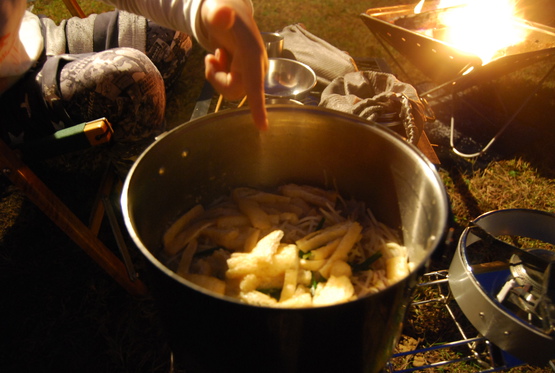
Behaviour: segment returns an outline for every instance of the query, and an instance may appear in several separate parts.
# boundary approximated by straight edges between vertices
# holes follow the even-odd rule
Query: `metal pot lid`
[[[555,243],[555,214],[535,210],[521,209],[508,209],[489,212],[477,218],[462,234],[449,270],[449,284],[454,298],[462,311],[478,332],[505,351],[524,362],[536,365],[543,365],[555,357],[555,252],[552,247]]]

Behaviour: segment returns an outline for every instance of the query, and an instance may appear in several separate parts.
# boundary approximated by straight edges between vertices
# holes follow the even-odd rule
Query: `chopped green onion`
[[[382,253],[378,251],[371,256],[364,260],[364,262],[351,264],[351,265],[353,272],[357,272],[369,270],[372,264],[382,256]]]
[[[325,221],[325,217],[321,217],[323,218],[321,219],[316,227],[315,231],[318,231],[322,229],[324,225]]]
[[[313,296],[314,294],[314,293],[318,284],[318,283],[322,283],[327,281],[327,279],[322,276],[318,271],[312,271],[311,273],[312,275],[310,289],[310,290]]]

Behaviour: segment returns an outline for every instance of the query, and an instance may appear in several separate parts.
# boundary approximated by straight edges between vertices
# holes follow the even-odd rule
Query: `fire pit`
[[[455,145],[455,117],[454,113],[455,101],[463,91],[473,87],[481,87],[504,76],[549,58],[555,56],[555,29],[550,27],[512,16],[506,18],[510,31],[523,36],[516,42],[492,51],[490,60],[478,56],[477,52],[465,50],[446,40],[451,30],[443,20],[445,14],[460,7],[440,8],[440,1],[420,1],[422,3],[369,9],[361,15],[361,19],[382,45],[404,75],[410,77],[386,44],[395,49],[429,79],[433,83],[433,87],[419,90],[420,96],[427,101],[433,110],[435,104],[450,100],[451,110],[449,143],[453,152],[462,157],[471,158],[483,155],[498,138],[514,121],[555,68],[555,64],[544,76],[539,78],[535,86],[521,98],[521,103],[512,114],[508,112],[494,135],[489,134],[490,140],[485,142],[480,151],[459,151]],[[474,17],[464,21],[468,32],[479,31],[478,40],[487,38],[498,31],[492,24],[498,18],[496,13],[496,17],[490,16],[490,24],[478,23]],[[470,107],[490,124],[493,111],[482,112],[478,109]],[[478,2],[482,7],[489,3]],[[489,14],[483,7],[482,13]],[[423,5],[419,11],[416,5]],[[514,103],[509,106],[514,108]],[[498,102],[504,107],[504,103]]]
[[[513,28],[518,32],[526,35],[526,39],[516,45],[509,46],[497,51],[492,61],[484,63],[477,54],[464,51],[443,39],[450,29],[439,21],[439,15],[447,12],[447,9],[437,9],[438,1],[428,1],[425,9],[419,13],[415,13],[415,4],[370,9],[361,15],[362,20],[380,41],[385,41],[406,57],[421,71],[434,82],[440,84],[456,82],[460,88],[469,86],[495,78],[514,71],[549,57],[555,55],[555,29],[532,22],[517,18],[511,20]],[[484,35],[488,30],[483,30]]]

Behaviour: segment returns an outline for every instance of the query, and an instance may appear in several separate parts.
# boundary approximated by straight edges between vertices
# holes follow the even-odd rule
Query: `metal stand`
[[[410,307],[433,303],[438,304],[447,311],[460,335],[460,339],[452,341],[445,341],[436,344],[394,354],[387,365],[385,371],[391,373],[405,373],[440,367],[448,369],[450,365],[463,362],[474,365],[483,373],[501,371],[525,364],[524,363],[506,354],[482,336],[475,333],[476,337],[469,336],[469,330],[465,331],[461,323],[462,321],[455,310],[457,306],[449,291],[447,270],[441,270],[427,273],[422,277],[423,281],[417,287],[422,288],[430,288],[435,291],[430,292],[430,298],[419,300],[414,300]],[[456,358],[431,363],[415,364],[415,357],[419,356],[421,362],[425,362],[427,354],[438,350],[456,348],[466,346],[467,354],[462,353]]]
[[[521,104],[491,139],[482,149],[474,153],[466,153],[458,150],[454,142],[455,122],[455,117],[453,111],[450,120],[450,145],[453,152],[459,156],[465,158],[475,158],[485,153],[502,134],[513,122],[518,115],[530,101],[540,88],[548,77],[555,69],[555,65],[553,65],[547,73],[543,76],[530,93],[526,96]],[[451,93],[451,99],[454,105],[456,92]],[[423,96],[426,97],[427,93],[424,93]]]

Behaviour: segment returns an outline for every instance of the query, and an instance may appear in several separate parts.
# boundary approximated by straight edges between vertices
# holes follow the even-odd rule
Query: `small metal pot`
[[[391,131],[353,116],[323,108],[295,105],[273,105],[268,107],[270,129],[263,132],[255,130],[248,109],[228,110],[206,116],[178,127],[162,136],[141,155],[126,179],[121,200],[126,228],[148,263],[146,282],[158,304],[176,362],[191,372],[376,372],[382,369],[390,357],[400,334],[403,320],[419,270],[423,270],[434,250],[442,244],[448,223],[448,200],[442,182],[433,166],[418,150]],[[251,306],[229,298],[215,296],[173,273],[160,261],[161,238],[170,223],[196,203],[209,203],[238,185],[266,189],[290,182],[337,189],[345,197],[363,200],[380,221],[399,230],[416,268],[409,276],[382,292],[339,305],[302,309],[280,309]]]

